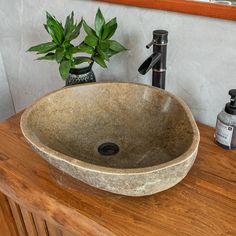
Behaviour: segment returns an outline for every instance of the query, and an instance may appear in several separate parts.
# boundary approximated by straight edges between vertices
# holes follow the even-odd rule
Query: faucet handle
[[[155,42],[154,38],[150,43],[146,45],[146,48],[149,49]]]

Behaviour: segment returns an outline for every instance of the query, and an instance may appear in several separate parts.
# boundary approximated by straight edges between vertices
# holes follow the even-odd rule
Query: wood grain
[[[37,233],[40,236],[49,236],[48,230],[47,228],[46,221],[39,216],[35,213],[32,214],[33,218]]]
[[[38,235],[37,233],[35,224],[33,218],[32,213],[30,212],[26,209],[22,207],[21,210],[22,215],[25,225],[28,235],[32,236],[36,236]]]
[[[0,193],[0,235],[5,236],[17,236],[19,235],[17,230],[13,216],[8,202],[7,197]]]
[[[22,136],[19,126],[20,114],[0,125],[0,153],[5,157],[0,166],[0,191],[15,201],[30,212],[35,213],[58,230],[63,229],[61,233],[69,231],[73,235],[125,235],[129,236],[158,235],[167,236],[171,235],[180,236],[186,235],[197,236],[236,235],[236,160],[236,151],[224,150],[213,143],[213,129],[199,123],[201,138],[198,156],[194,165],[187,177],[181,183],[166,191],[147,197],[136,198],[119,196],[102,192],[80,183],[74,183],[70,176],[57,174],[60,186],[49,172],[48,164],[31,149]],[[70,183],[69,188],[64,186]],[[23,225],[21,230],[25,230]]]
[[[53,225],[54,224],[47,223],[47,229],[50,236],[63,236],[62,231]]]
[[[37,212],[33,213],[25,208],[21,206],[1,193],[0,194],[0,235],[3,236],[77,236],[70,232],[62,226],[57,225],[47,221],[40,216]]]
[[[149,8],[153,8],[170,11],[185,13],[205,16],[224,19],[231,20],[236,20],[236,7],[227,5],[217,4],[208,3],[184,0],[97,0],[97,1],[114,3],[117,4],[131,5],[140,7]]]
[[[9,206],[10,204],[11,211],[13,215],[15,224],[16,224],[17,229],[20,236],[26,236],[27,234],[26,228],[25,225],[21,212],[19,205],[15,203],[15,202],[8,198]]]

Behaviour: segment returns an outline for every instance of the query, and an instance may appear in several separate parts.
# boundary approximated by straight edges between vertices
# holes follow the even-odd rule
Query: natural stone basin
[[[191,168],[197,153],[199,141],[199,132],[191,112],[182,100],[168,92],[151,86],[131,83],[92,83],[64,88],[39,99],[24,112],[21,119],[21,128],[25,137],[36,151],[52,165],[75,178],[97,188],[123,195],[136,196],[150,195],[167,189],[175,185],[183,179]]]

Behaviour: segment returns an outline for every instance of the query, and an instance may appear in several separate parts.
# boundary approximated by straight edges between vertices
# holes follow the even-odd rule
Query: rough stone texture
[[[52,165],[78,179],[95,187],[115,193],[133,196],[149,195],[172,187],[184,178],[194,162],[197,152],[199,140],[199,132],[191,113],[182,100],[163,90],[145,85],[130,83],[95,83],[65,88],[45,96],[37,101],[22,114],[21,127],[24,135],[36,151]],[[108,142],[112,142],[118,145],[120,150],[117,154],[109,156],[101,155],[97,150],[99,145]]]

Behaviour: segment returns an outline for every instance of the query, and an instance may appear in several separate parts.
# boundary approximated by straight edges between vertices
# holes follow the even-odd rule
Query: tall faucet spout
[[[151,69],[153,70],[152,77],[152,85],[160,88],[165,89],[165,85],[166,67],[167,44],[168,42],[168,31],[164,30],[154,30],[153,33],[153,38],[151,42],[147,45],[146,44],[146,48],[151,48],[149,47],[153,46],[153,54],[145,60],[139,68],[138,70],[140,74],[144,75]]]
[[[154,53],[149,57],[147,58],[139,68],[138,70],[140,74],[144,75],[151,69],[152,69],[161,58],[161,53]]]

